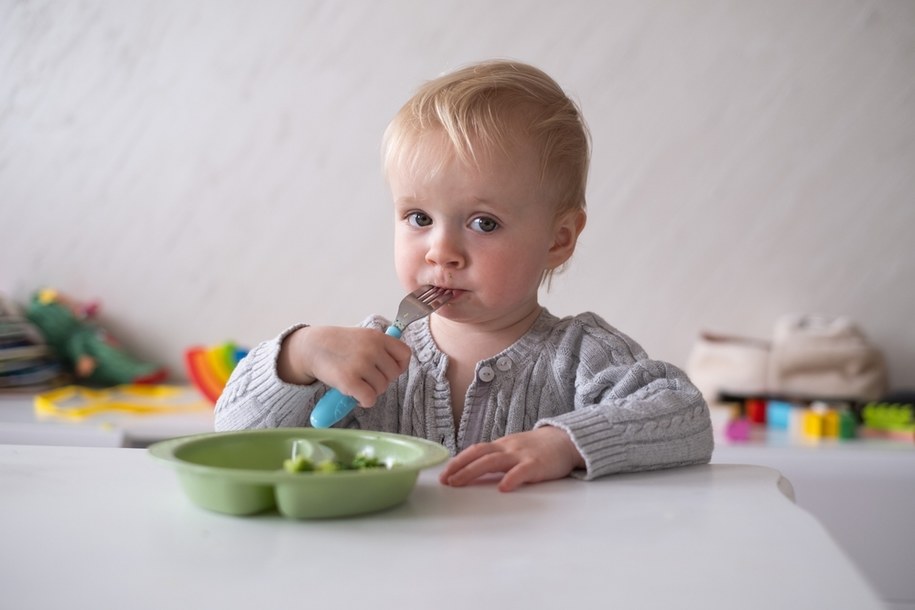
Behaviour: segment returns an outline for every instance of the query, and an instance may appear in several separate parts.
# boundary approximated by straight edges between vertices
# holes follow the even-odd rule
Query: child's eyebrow
[[[395,206],[406,206],[415,205],[421,202],[421,199],[415,195],[404,195],[406,196],[397,197],[394,201]]]
[[[499,199],[495,198],[484,196],[473,196],[473,202],[479,204],[486,206],[493,206],[497,204],[498,200]]]

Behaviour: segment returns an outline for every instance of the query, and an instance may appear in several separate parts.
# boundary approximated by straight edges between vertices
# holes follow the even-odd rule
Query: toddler
[[[217,430],[307,425],[314,405],[331,386],[356,399],[360,405],[336,425],[419,436],[443,444],[453,456],[439,475],[442,483],[459,487],[492,475],[501,477],[498,488],[506,492],[523,484],[572,476],[589,479],[613,473],[707,463],[714,447],[707,403],[682,371],[669,364],[649,359],[638,344],[591,312],[559,319],[538,303],[538,288],[570,259],[586,220],[585,191],[589,160],[589,135],[575,103],[542,71],[519,62],[493,61],[472,65],[426,83],[395,116],[383,136],[384,169],[393,200],[396,273],[406,292],[428,284],[452,290],[453,298],[436,312],[406,327],[401,341],[382,333],[390,321],[374,315],[357,328],[297,325],[253,349],[238,365],[216,406]]]

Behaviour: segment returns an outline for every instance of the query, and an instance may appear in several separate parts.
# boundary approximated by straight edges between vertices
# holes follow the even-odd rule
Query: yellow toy
[[[198,396],[180,387],[164,385],[122,385],[111,388],[95,389],[78,386],[66,386],[36,395],[34,402],[35,412],[41,417],[45,417],[79,421],[101,413],[116,412],[134,415],[153,415],[211,408],[209,404],[200,400]]]

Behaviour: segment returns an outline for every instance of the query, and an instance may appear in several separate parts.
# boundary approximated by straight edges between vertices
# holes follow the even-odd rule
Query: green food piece
[[[376,457],[363,454],[359,454],[354,457],[351,465],[353,469],[359,469],[382,468],[386,467],[386,464]]]
[[[311,461],[303,456],[296,456],[296,457],[284,460],[283,466],[285,470],[291,473],[315,471],[315,467]]]
[[[331,460],[326,460],[318,464],[317,464],[314,470],[320,473],[329,473],[338,471],[343,469],[343,465],[338,462]]]
[[[295,457],[284,460],[283,467],[287,472],[294,473],[307,472],[322,473],[331,473],[346,470],[362,470],[378,468],[388,468],[386,462],[377,457],[369,455],[363,452],[356,455],[348,464],[337,460],[325,460],[316,464],[311,460],[300,455]]]

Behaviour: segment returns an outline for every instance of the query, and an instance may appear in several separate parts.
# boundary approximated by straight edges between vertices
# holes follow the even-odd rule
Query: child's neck
[[[430,326],[437,346],[452,360],[464,360],[471,358],[474,365],[481,360],[494,356],[513,344],[525,334],[541,314],[542,308],[536,303],[530,310],[517,319],[502,326],[482,325],[453,321],[434,314],[430,320]]]
[[[446,373],[451,388],[452,408],[455,425],[458,428],[463,412],[466,393],[473,380],[477,363],[501,352],[513,344],[527,332],[541,313],[542,308],[538,305],[520,319],[503,327],[495,328],[457,322],[435,316],[429,321],[436,344],[448,357],[448,369]]]

